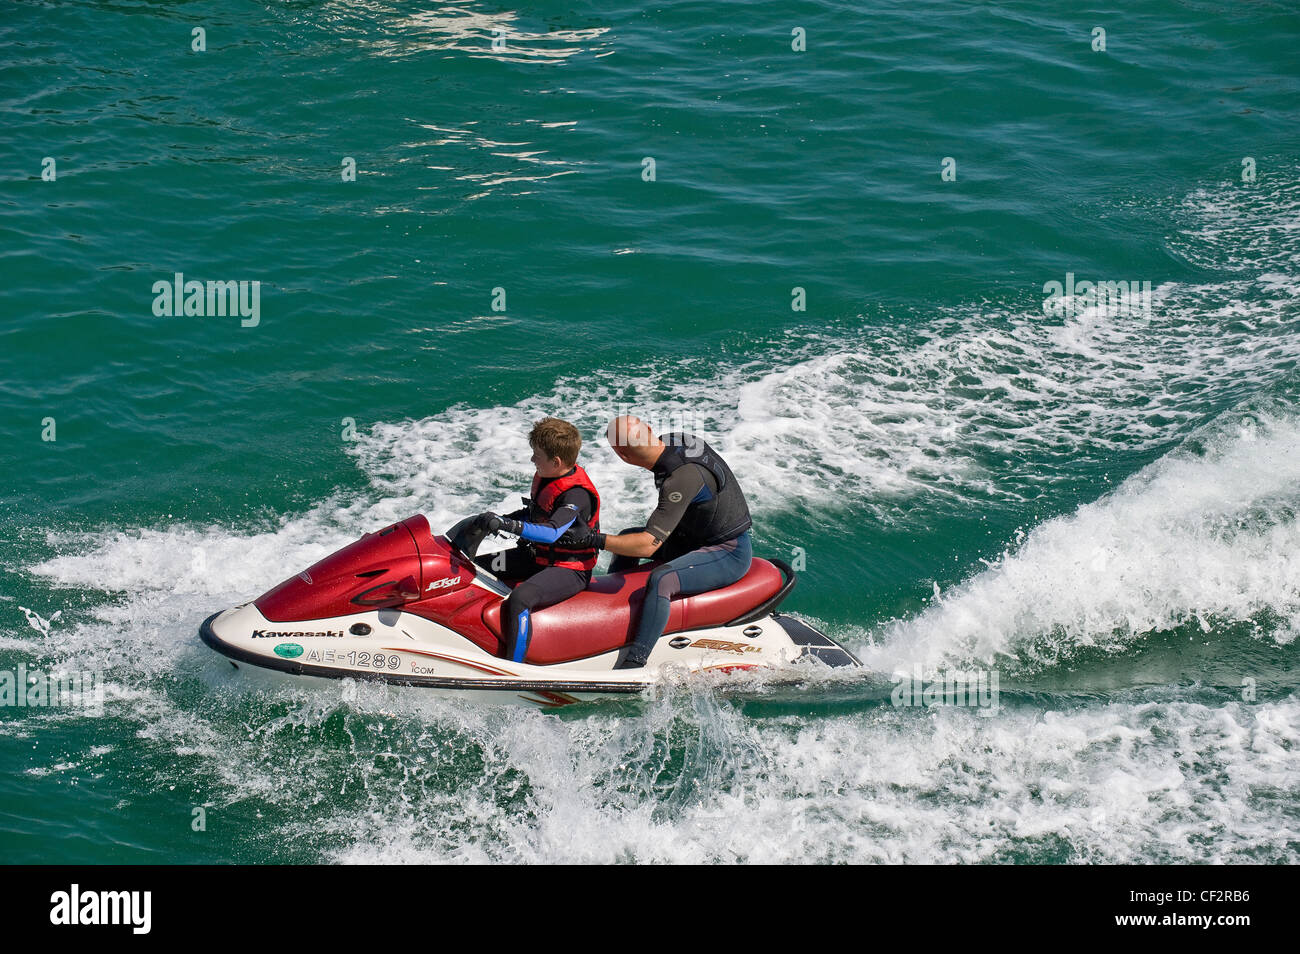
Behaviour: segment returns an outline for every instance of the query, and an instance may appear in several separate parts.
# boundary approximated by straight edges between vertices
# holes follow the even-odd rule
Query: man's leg
[[[672,598],[677,595],[692,595],[724,587],[741,579],[749,570],[752,560],[752,546],[749,531],[730,541],[689,552],[658,567],[650,574],[636,637],[619,669],[644,666],[652,650],[663,633],[669,618]]]
[[[516,586],[502,606],[501,615],[502,638],[505,644],[505,659],[517,662],[524,661],[532,634],[531,613],[563,601],[584,590],[590,579],[589,573],[557,567],[546,567]]]

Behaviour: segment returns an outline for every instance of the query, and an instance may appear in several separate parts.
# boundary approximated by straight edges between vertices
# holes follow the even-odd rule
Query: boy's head
[[[533,462],[539,474],[544,477],[560,476],[575,465],[582,442],[580,434],[572,424],[556,418],[548,417],[535,423],[529,435],[529,442],[533,449]]]

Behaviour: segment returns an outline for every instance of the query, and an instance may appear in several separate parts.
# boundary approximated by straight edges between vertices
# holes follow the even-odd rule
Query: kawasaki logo
[[[454,586],[462,580],[459,575],[453,578],[446,578],[432,582],[426,588],[425,593],[438,588],[445,588]]]
[[[331,637],[342,638],[344,634],[343,630],[333,631],[299,632],[255,630],[251,634],[251,638],[275,638],[279,639],[290,638],[297,639],[319,637]]]

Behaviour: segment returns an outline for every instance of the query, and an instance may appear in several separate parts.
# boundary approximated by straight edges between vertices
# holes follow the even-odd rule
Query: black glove
[[[474,519],[474,527],[485,534],[495,533],[501,528],[502,518],[495,514],[490,512],[485,512],[477,515]]]
[[[517,535],[522,533],[523,526],[520,521],[503,517],[491,512],[485,512],[476,518],[479,525],[488,533],[505,532]]]

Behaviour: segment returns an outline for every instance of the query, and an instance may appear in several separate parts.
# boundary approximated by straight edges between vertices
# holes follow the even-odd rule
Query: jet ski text
[[[252,638],[299,639],[321,637],[343,638],[345,633],[341,630],[337,630],[309,632],[290,632],[255,630],[250,634]]]

